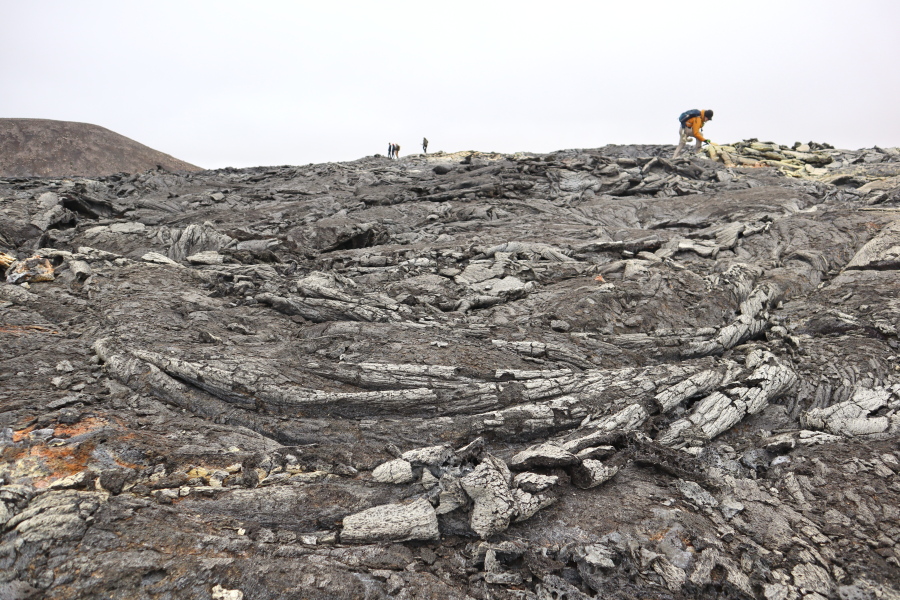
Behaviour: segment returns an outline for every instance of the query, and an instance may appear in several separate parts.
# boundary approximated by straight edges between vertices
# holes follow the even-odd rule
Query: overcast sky
[[[401,155],[420,152],[422,136],[430,138],[429,150],[532,151],[598,147],[610,143],[676,143],[678,113],[690,108],[714,108],[715,118],[703,131],[718,144],[752,137],[782,143],[820,141],[844,148],[900,145],[900,4],[897,0],[657,1],[581,1],[333,1],[0,0],[4,25],[0,41],[0,117],[67,120],[97,124],[205,169],[352,160],[385,151],[390,140],[401,144]]]

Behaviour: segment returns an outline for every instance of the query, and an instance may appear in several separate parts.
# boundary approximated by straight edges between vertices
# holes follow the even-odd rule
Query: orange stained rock
[[[85,470],[90,459],[93,449],[93,444],[81,444],[75,447],[67,446],[48,447],[43,445],[33,446],[25,449],[12,457],[18,464],[19,469],[14,468],[14,470],[29,470],[33,475],[37,471],[40,475],[32,481],[33,486],[39,489],[47,487],[53,481],[76,474]],[[19,476],[28,476],[25,472]],[[32,469],[27,469],[30,463]],[[3,457],[8,460],[8,456]]]
[[[593,279],[596,281],[601,282],[605,282],[605,280],[602,275],[598,275]]]
[[[45,488],[58,479],[74,475],[87,469],[95,446],[90,440],[76,445],[49,446],[42,444],[19,448],[12,446],[4,449],[2,460],[9,465],[15,477],[30,477],[35,488]],[[54,436],[74,437],[109,425],[109,420],[99,417],[89,417],[71,425],[57,425],[54,429]],[[36,427],[33,425],[13,433],[13,442],[23,442]],[[135,468],[136,465],[117,461],[122,467]]]
[[[54,436],[66,435],[69,437],[80,435],[107,425],[109,424],[107,420],[99,417],[89,417],[71,425],[57,425],[54,431]]]
[[[30,433],[35,429],[35,425],[31,425],[21,430],[13,432],[13,442],[16,443],[20,442]]]
[[[648,539],[652,541],[658,542],[665,538],[665,536],[669,533],[669,529],[659,531],[654,534],[648,535]]]
[[[17,282],[40,282],[51,281],[55,280],[54,269],[50,261],[38,255],[36,255],[23,261],[19,261],[7,275],[8,281]]]
[[[867,222],[862,225],[868,230],[871,231],[879,231],[882,227],[882,225],[878,223],[874,222]]]

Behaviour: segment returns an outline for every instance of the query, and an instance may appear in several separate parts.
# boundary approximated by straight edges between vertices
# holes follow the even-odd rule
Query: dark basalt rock
[[[347,163],[174,173],[158,169],[63,179],[13,176],[0,180],[0,596],[58,598],[357,598],[693,598],[894,597],[900,577],[900,384],[896,269],[900,263],[900,153],[895,149],[836,150],[825,144],[778,145],[751,140],[730,145],[732,154],[671,159],[672,146],[616,146],[545,154],[436,153],[393,161],[374,156]]]

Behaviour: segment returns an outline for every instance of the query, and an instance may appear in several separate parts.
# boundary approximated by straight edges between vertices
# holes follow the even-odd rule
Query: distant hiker
[[[389,143],[388,152],[388,158],[391,159],[393,158],[394,143]]]
[[[400,145],[395,143],[394,145],[393,143],[393,158],[395,159],[399,159],[399,157]]]
[[[712,109],[703,110],[693,109],[682,113],[679,117],[680,126],[679,133],[679,142],[674,153],[673,158],[677,158],[685,146],[689,138],[693,137],[696,141],[695,152],[699,151],[703,143],[712,143],[702,135],[701,131],[704,124],[712,119],[714,113]]]
[[[423,153],[427,154],[428,141],[427,138],[425,138],[423,137],[422,145],[423,149]]]

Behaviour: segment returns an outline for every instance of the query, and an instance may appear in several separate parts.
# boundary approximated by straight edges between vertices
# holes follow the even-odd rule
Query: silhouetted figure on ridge
[[[424,155],[425,154],[427,154],[428,141],[427,138],[423,137],[422,146]]]

